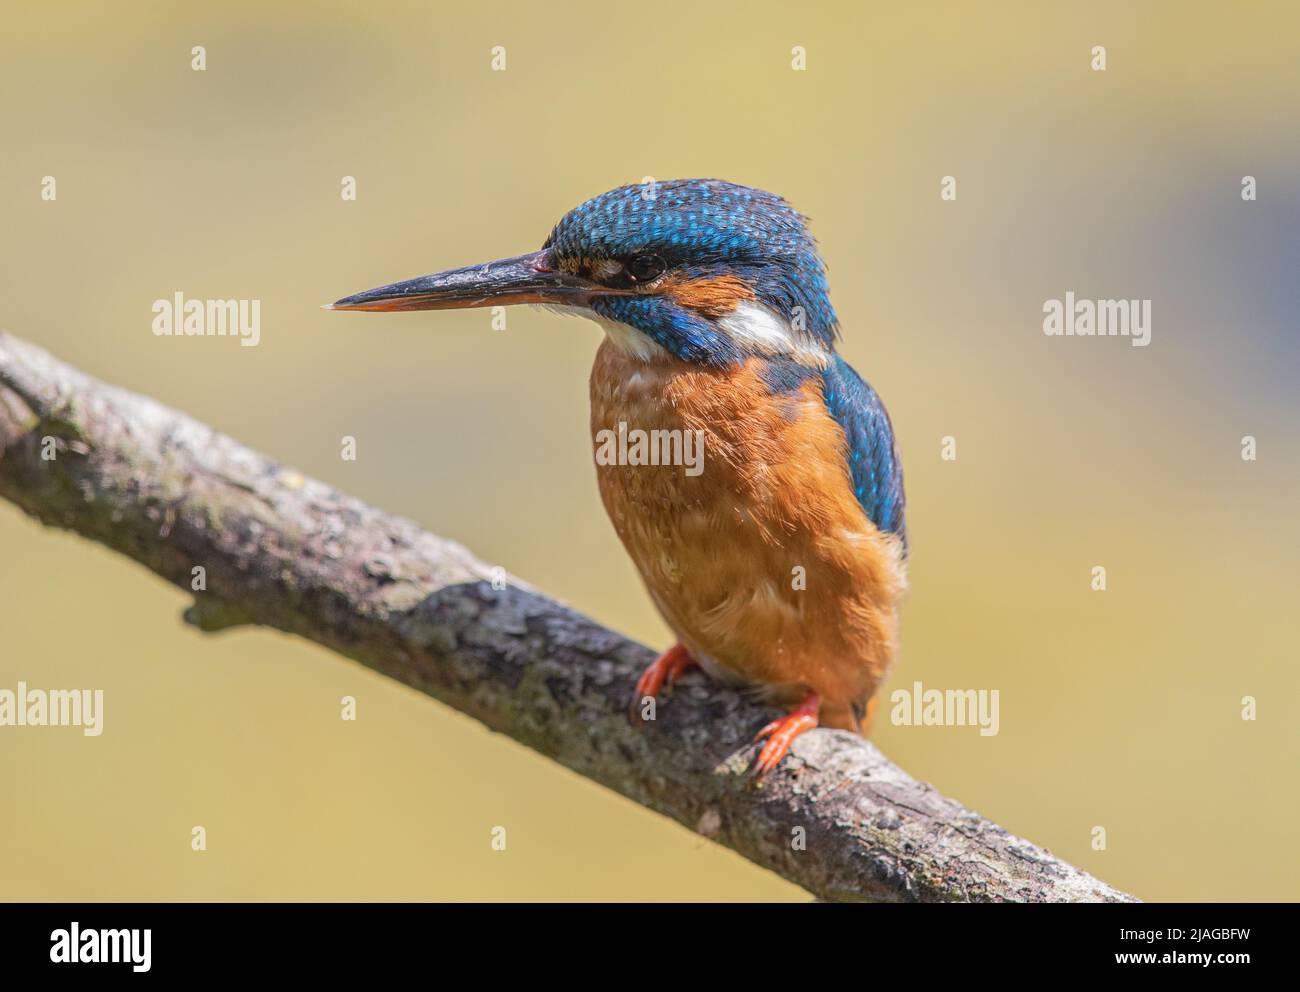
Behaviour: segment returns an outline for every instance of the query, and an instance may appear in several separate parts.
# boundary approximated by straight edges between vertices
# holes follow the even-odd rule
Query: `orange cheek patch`
[[[741,278],[729,274],[716,277],[677,283],[666,288],[666,292],[681,305],[711,319],[722,317],[732,313],[740,302],[755,300],[755,294],[751,286]]]

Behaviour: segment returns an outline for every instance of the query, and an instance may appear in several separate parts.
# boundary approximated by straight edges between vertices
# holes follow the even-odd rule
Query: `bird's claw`
[[[767,773],[776,767],[789,750],[794,740],[801,734],[818,726],[818,715],[820,708],[820,699],[814,692],[788,714],[769,723],[756,734],[755,741],[767,738],[755,762],[754,775],[756,783],[760,784]]]
[[[638,715],[638,707],[642,706],[646,698],[657,698],[662,689],[671,686],[681,674],[693,666],[694,662],[681,644],[675,644],[656,659],[642,674],[637,682],[629,709],[630,715],[635,719]]]

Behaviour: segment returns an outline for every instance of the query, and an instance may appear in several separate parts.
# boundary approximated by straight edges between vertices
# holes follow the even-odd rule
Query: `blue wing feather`
[[[865,512],[881,531],[899,535],[906,554],[905,502],[902,467],[888,413],[878,395],[837,353],[823,374],[825,401],[829,412],[845,432],[849,447],[850,472],[856,495]]]

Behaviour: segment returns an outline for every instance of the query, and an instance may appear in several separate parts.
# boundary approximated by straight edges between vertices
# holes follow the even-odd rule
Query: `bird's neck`
[[[831,360],[831,350],[797,331],[788,319],[760,302],[746,301],[738,303],[729,313],[710,317],[719,349],[725,351],[720,360],[714,356],[706,356],[706,365],[742,364],[751,357],[790,361],[813,370],[825,369]],[[588,311],[584,314],[601,326],[611,347],[632,361],[643,363],[662,363],[689,360],[681,351],[673,349],[673,337]]]

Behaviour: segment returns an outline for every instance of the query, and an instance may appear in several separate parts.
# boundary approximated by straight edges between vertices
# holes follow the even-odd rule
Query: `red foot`
[[[670,685],[683,673],[695,664],[684,647],[679,643],[668,649],[648,667],[638,680],[633,699],[634,707],[639,705],[647,695],[655,699],[665,684]]]
[[[771,722],[756,734],[755,741],[768,737],[756,760],[755,769],[756,778],[760,781],[767,772],[773,769],[788,752],[795,738],[818,725],[818,715],[821,703],[817,693],[810,693],[797,707],[784,717]]]

